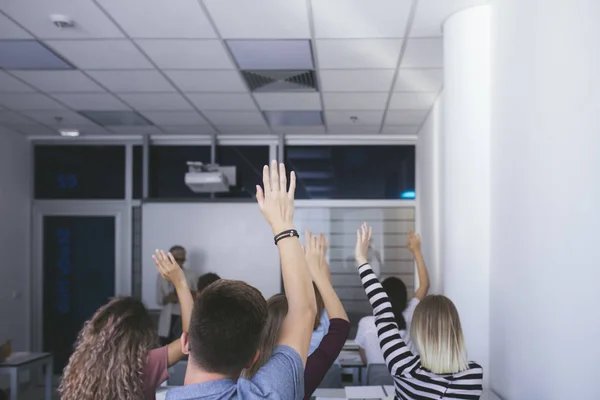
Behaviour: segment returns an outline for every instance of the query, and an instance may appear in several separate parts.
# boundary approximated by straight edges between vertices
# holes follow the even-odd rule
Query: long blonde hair
[[[428,295],[420,302],[414,312],[411,327],[411,338],[414,342],[419,352],[422,366],[432,372],[438,374],[456,373],[468,369],[468,360],[460,320],[457,309],[450,299],[442,295]]]
[[[101,399],[144,400],[142,373],[148,352],[157,340],[152,321],[145,306],[139,301],[129,297],[113,299],[97,311],[90,321],[86,322],[78,337],[75,350],[68,362],[59,389],[62,400],[88,400]]]

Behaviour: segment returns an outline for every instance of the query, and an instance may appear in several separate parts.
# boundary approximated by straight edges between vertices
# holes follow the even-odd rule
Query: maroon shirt
[[[330,368],[336,360],[346,341],[350,330],[350,322],[343,319],[335,318],[330,320],[330,326],[328,331],[317,348],[308,358],[306,363],[304,377],[305,381],[304,386],[304,400],[309,399],[321,382]]]
[[[151,350],[148,353],[145,366],[144,365],[142,376],[143,382],[144,400],[154,400],[156,397],[156,390],[168,377],[168,360],[167,362],[168,354],[168,346],[164,346],[159,348]]]

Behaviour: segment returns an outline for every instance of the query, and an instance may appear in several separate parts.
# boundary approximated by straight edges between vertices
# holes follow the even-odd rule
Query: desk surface
[[[15,352],[3,362],[0,364],[0,368],[5,367],[19,367],[46,358],[51,358],[53,354],[49,353],[42,353],[20,352]]]

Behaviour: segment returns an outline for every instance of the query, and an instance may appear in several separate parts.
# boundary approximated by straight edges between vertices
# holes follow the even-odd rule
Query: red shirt
[[[143,368],[142,378],[143,380],[143,385],[144,399],[149,400],[154,400],[156,397],[156,390],[168,377],[168,370],[167,372],[168,364],[168,349],[166,345],[149,351],[147,356],[146,363]]]

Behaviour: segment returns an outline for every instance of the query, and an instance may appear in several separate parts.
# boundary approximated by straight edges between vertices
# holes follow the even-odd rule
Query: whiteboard
[[[260,290],[265,297],[281,292],[281,275],[278,251],[273,242],[273,235],[267,223],[262,216],[256,203],[150,203],[142,205],[142,300],[150,310],[161,308],[156,302],[156,281],[158,274],[152,258],[155,249],[162,249],[166,251],[173,245],[181,245],[188,250],[186,267],[195,271],[198,276],[208,272],[215,272],[223,278],[242,280]]]

